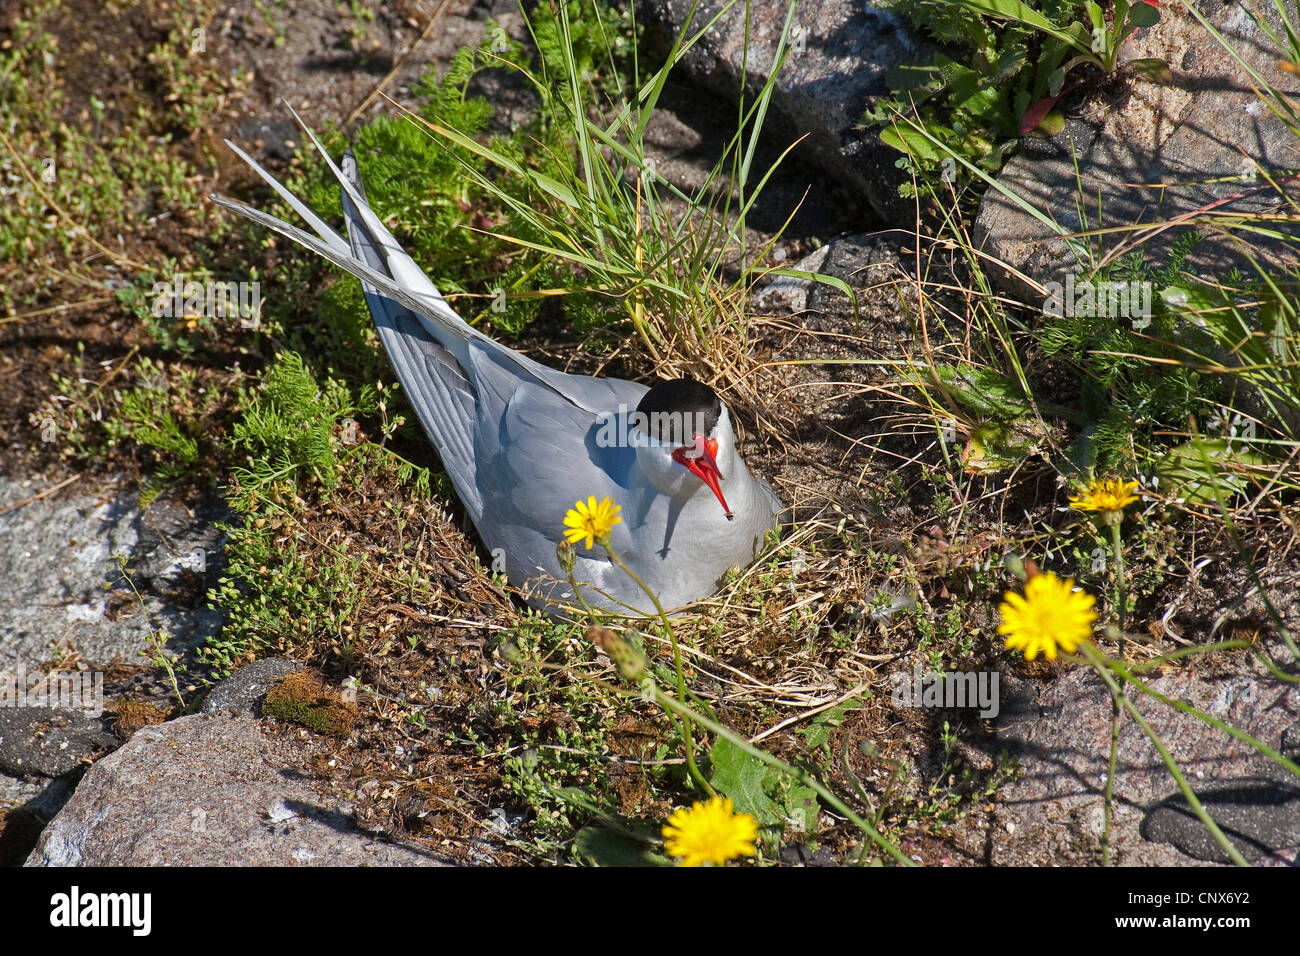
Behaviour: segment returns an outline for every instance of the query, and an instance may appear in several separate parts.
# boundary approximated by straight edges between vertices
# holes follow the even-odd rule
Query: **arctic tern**
[[[651,387],[630,381],[574,375],[553,370],[489,338],[457,316],[428,277],[403,250],[367,202],[354,155],[348,149],[339,168],[306,126],[304,130],[341,182],[346,240],[234,143],[226,143],[310,225],[316,236],[239,202],[214,194],[215,202],[309,248],[361,280],[371,315],[405,393],[488,551],[503,559],[507,580],[521,590],[529,604],[552,615],[571,616],[580,603],[556,554],[566,514],[578,500],[612,498],[622,518],[609,532],[610,546],[667,608],[679,608],[714,593],[729,568],[748,565],[762,548],[766,532],[777,527],[783,505],[764,481],[752,477],[738,453],[730,412],[711,387],[691,379],[665,380]],[[599,543],[590,549],[578,544],[573,574],[586,604],[622,614],[653,614],[654,604],[638,583],[609,561]]]

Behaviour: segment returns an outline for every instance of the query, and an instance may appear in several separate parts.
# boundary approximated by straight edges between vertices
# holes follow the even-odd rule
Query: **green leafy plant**
[[[946,155],[949,150],[988,170],[997,171],[1019,139],[1020,119],[1032,102],[1047,94],[1052,75],[1066,56],[1066,44],[1026,25],[1013,23],[995,25],[967,3],[936,3],[931,0],[893,0],[889,4],[919,30],[932,36],[945,50],[925,62],[904,65],[891,70],[886,79],[892,95],[874,103],[863,119],[870,126],[881,127],[881,141],[905,154],[901,162],[917,172],[923,191],[931,179],[955,183],[964,171]],[[909,124],[897,122],[900,116],[913,116],[943,148],[938,148]],[[912,195],[916,185],[906,182],[900,190],[904,196]]]
[[[749,814],[776,840],[784,836],[800,836],[816,832],[820,806],[817,791],[789,774],[769,766],[723,737],[718,740],[710,750],[711,773],[710,783],[715,789],[731,798],[737,810]]]
[[[501,637],[506,694],[483,705],[489,722],[512,746],[503,761],[503,782],[533,810],[533,837],[546,852],[560,847],[590,817],[614,819],[620,805],[610,777],[610,727],[619,715],[631,714],[637,701],[625,699],[589,676],[593,668],[580,627],[529,614]]]
[[[382,446],[363,440],[359,423],[349,416],[380,416],[379,430],[386,442],[399,422],[387,418],[390,390],[364,387],[355,398],[346,385],[330,376],[320,383],[297,353],[281,352],[255,385],[240,386],[241,417],[231,428],[227,450],[243,462],[230,468],[234,480],[225,493],[237,519],[222,527],[227,536],[225,569],[208,602],[224,616],[223,630],[203,650],[203,659],[217,676],[272,647],[280,651],[318,637],[337,645],[346,659],[359,632],[356,617],[375,589],[391,584],[362,557],[344,548],[326,546],[311,535],[303,514],[314,504],[329,500],[345,480],[353,488],[368,475],[383,473],[393,485],[417,496],[430,494],[430,476]],[[401,591],[411,600],[424,594],[428,585],[418,579],[401,582]]]
[[[1026,108],[1021,123],[1021,132],[1026,133],[1036,128],[1065,91],[1065,79],[1072,70],[1084,65],[1093,65],[1105,76],[1116,71],[1122,47],[1137,30],[1154,26],[1161,19],[1156,0],[1114,0],[1109,21],[1101,5],[1093,0],[1087,0],[1076,6],[1084,12],[1084,18],[1069,20],[1070,7],[1052,1],[1043,5],[1049,16],[1022,0],[959,0],[972,10],[988,17],[1034,29],[1053,39],[1074,55],[1050,73],[1048,95],[1033,102]],[[1138,59],[1127,65],[1130,71],[1169,82],[1170,68],[1160,59]],[[1064,15],[1068,24],[1063,29],[1057,22]]]
[[[329,490],[337,484],[340,452],[343,446],[335,427],[347,416],[373,413],[377,408],[374,389],[366,386],[355,400],[343,384],[332,378],[320,386],[299,355],[292,352],[281,352],[255,388],[241,390],[239,402],[245,413],[232,428],[230,442],[232,451],[244,453],[245,464],[232,469],[238,489],[232,501],[245,512],[258,495],[278,482],[294,483],[300,476],[313,478]]]
[[[103,425],[111,443],[129,441],[153,451],[152,475],[141,496],[141,503],[144,507],[161,491],[165,483],[196,474],[200,458],[199,429],[201,411],[200,402],[210,403],[213,396],[201,397],[196,386],[197,372],[180,367],[170,376],[167,369],[146,358],[141,360],[137,370],[141,383],[129,390],[118,393],[119,406]]]
[[[863,119],[870,126],[882,127],[881,141],[905,154],[901,164],[919,174],[920,183],[903,183],[901,194],[911,196],[916,188],[932,194],[934,179],[951,184],[967,178],[962,166],[953,161],[953,153],[982,168],[996,173],[1021,136],[1040,128],[1050,134],[1060,130],[1064,119],[1051,108],[1074,87],[1066,82],[1070,72],[1089,64],[1105,76],[1117,72],[1119,51],[1136,30],[1158,23],[1159,13],[1152,2],[1121,0],[1114,5],[1109,22],[1100,5],[1092,0],[1079,4],[1054,0],[1033,4],[1012,0],[958,0],[950,3],[931,0],[892,0],[887,4],[906,17],[913,26],[934,38],[944,50],[925,62],[896,67],[886,78],[892,95],[873,104]],[[1168,67],[1158,60],[1136,59],[1124,66],[1130,72],[1168,81]],[[899,122],[901,116],[914,117],[911,122]]]
[[[503,157],[540,178],[553,178],[574,148],[571,128],[555,111],[552,98],[522,98],[526,107],[501,118],[481,91],[483,83],[513,83],[512,72],[527,71],[531,56],[496,23],[490,20],[477,47],[462,47],[453,57],[440,79],[433,69],[412,87],[419,106],[414,116],[379,117],[359,128],[351,145],[358,155],[369,201],[403,240],[406,249],[472,324],[486,323],[505,335],[516,335],[535,319],[546,300],[563,291],[569,322],[582,333],[609,323],[610,299],[572,287],[572,268],[565,262],[503,237],[506,233],[529,242],[542,240],[523,211],[541,200],[530,177],[509,177],[490,170],[489,156]],[[592,6],[569,0],[557,13],[544,4],[530,12],[529,23],[539,63],[558,62],[562,45],[586,83],[598,90],[615,81],[630,50],[631,16],[602,3]],[[369,335],[370,319],[357,283],[350,280],[333,284],[325,293],[324,318],[352,343]],[[288,184],[327,218],[341,215],[338,186],[325,164],[310,150],[301,151],[303,178]],[[326,130],[321,140],[332,153],[340,153],[346,143],[338,131]],[[431,126],[455,131],[463,143],[429,135]],[[561,38],[560,18],[571,18],[577,27]]]
[[[654,702],[671,721],[674,735],[680,740],[690,781],[709,797],[726,796],[742,814],[771,829],[773,841],[789,830],[802,835],[815,830],[820,803],[828,805],[859,828],[866,839],[903,866],[913,863],[899,848],[828,788],[814,769],[791,764],[758,747],[721,723],[701,699],[688,689],[678,635],[654,592],[626,565],[611,546],[609,531],[620,519],[607,498],[583,520],[577,511],[570,511],[564,522],[571,528],[583,528],[602,548],[611,562],[640,585],[655,606],[660,625],[673,651],[673,670],[655,669],[640,648],[609,628],[597,625],[587,631],[600,648],[613,660],[623,678],[637,685],[641,699]],[[604,616],[588,607],[573,576],[573,545],[564,540],[556,547],[561,563],[566,569],[575,595],[589,615],[598,620]],[[706,779],[696,759],[696,729],[715,735],[708,757],[714,773]],[[660,683],[675,687],[675,696],[664,690]]]

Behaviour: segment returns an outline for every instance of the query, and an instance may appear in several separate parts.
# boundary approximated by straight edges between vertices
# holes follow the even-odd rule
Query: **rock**
[[[45,826],[70,799],[74,785],[73,774],[52,780],[42,779],[26,780],[0,775],[0,867],[19,866],[26,860]]]
[[[443,865],[421,849],[390,844],[357,830],[346,807],[321,794],[307,763],[324,751],[324,745],[311,735],[242,716],[199,714],[139,730],[130,741],[89,769],[69,802],[47,826],[27,862],[28,866],[347,866],[370,865],[409,866]]]
[[[886,94],[885,73],[901,63],[929,57],[931,49],[908,33],[901,18],[894,12],[851,0],[829,0],[816,4],[801,4],[796,11],[790,52],[776,82],[768,120],[769,128],[791,142],[807,134],[805,145],[815,162],[866,200],[885,218],[912,217],[896,192],[902,176],[894,164],[900,155],[880,142],[878,131],[858,128],[871,97]],[[743,78],[750,98],[766,84],[789,7],[788,0],[753,0],[748,4],[735,4],[686,55],[680,65],[696,83],[732,102],[737,99]],[[645,0],[639,9],[639,19],[659,25],[675,37],[681,32],[695,0]],[[726,4],[721,0],[700,1],[690,25],[692,34],[710,22]],[[746,50],[745,25],[748,6],[750,34]]]
[[[897,242],[890,238],[870,234],[841,235],[828,244],[826,255],[818,264],[816,272],[842,279],[858,292],[860,308],[867,308],[863,298],[869,288],[883,286],[889,278],[900,276]],[[840,329],[844,328],[844,320],[852,321],[858,334],[860,316],[855,316],[845,295],[830,285],[813,282],[808,290],[807,309],[840,319]],[[902,330],[888,320],[897,318],[897,305],[892,309],[868,309],[884,329],[886,338],[896,338],[900,331],[911,332],[905,326]],[[896,303],[898,297],[895,290],[889,288],[884,294]]]
[[[757,312],[769,314],[798,314],[807,310],[809,294],[815,285],[814,281],[786,276],[778,276],[760,285],[752,297],[752,306]],[[828,244],[812,252],[790,267],[795,270],[814,272],[820,271],[832,247]]]
[[[1223,783],[1196,794],[1203,807],[1247,861],[1253,864],[1287,850],[1292,851],[1290,856],[1278,858],[1295,860],[1294,851],[1300,847],[1300,787],[1263,779],[1247,778]],[[1175,793],[1150,811],[1142,825],[1141,832],[1144,839],[1170,844],[1200,860],[1228,864],[1231,858],[1193,811],[1181,793]]]
[[[302,665],[283,658],[265,658],[243,666],[208,692],[200,707],[201,712],[209,714],[226,711],[235,714],[259,714],[260,703],[272,686],[282,677],[302,669]]]
[[[997,825],[1008,834],[993,840],[989,862],[1052,865],[1087,864],[1098,860],[1111,727],[1111,698],[1091,669],[1079,667],[1040,687],[1035,706],[1005,707],[997,720],[995,744],[982,745],[989,756],[1013,759],[1021,774],[998,791]],[[1170,751],[1197,796],[1248,858],[1275,862],[1294,861],[1300,851],[1300,780],[1251,748],[1203,722],[1135,691],[1129,696]],[[1158,753],[1130,715],[1121,726],[1111,839],[1115,860],[1121,865],[1185,865],[1222,860],[1222,851],[1199,821],[1191,817]],[[1186,668],[1149,680],[1150,686],[1170,698],[1183,700],[1278,750],[1300,711],[1300,688],[1277,680],[1248,658],[1237,658],[1220,673],[1202,673],[1209,668]]]
[[[1294,762],[1300,763],[1300,721],[1290,727],[1284,732],[1279,749],[1281,754]]]
[[[1283,199],[1268,186],[1261,173],[1294,168],[1295,135],[1254,94],[1248,72],[1184,8],[1161,4],[1161,23],[1136,35],[1126,53],[1130,58],[1161,57],[1172,67],[1173,83],[1164,86],[1138,77],[1107,99],[1094,99],[1049,144],[1038,140],[1007,163],[999,177],[1003,186],[1070,233],[1091,228],[1160,221],[1217,203],[1216,212],[1231,215],[1274,211]],[[1067,271],[1081,278],[1101,256],[1134,239],[1134,233],[1123,231],[1087,238],[1093,253],[1079,259],[1055,231],[996,188],[986,191],[974,226],[974,241],[1003,262],[1041,282],[1063,281]],[[1300,94],[1300,79],[1279,69],[1280,54],[1239,4],[1218,4],[1208,16],[1254,70],[1286,95]],[[1209,234],[1188,256],[1183,269],[1217,279],[1235,264],[1252,274],[1233,239],[1223,232]],[[1173,242],[1184,231],[1174,227],[1150,238],[1143,247],[1146,260],[1158,269],[1168,262]],[[1036,306],[1043,301],[1007,270],[993,269],[995,281]],[[1295,264],[1296,257],[1279,246],[1258,246],[1264,253]],[[1259,15],[1275,19],[1276,13],[1265,4]],[[1158,190],[1142,186],[1167,183]]]
[[[0,511],[0,578],[8,583],[0,593],[0,677],[21,665],[34,677],[43,661],[74,655],[96,667],[105,667],[115,659],[134,665],[150,646],[150,626],[167,631],[169,651],[195,646],[217,631],[220,617],[206,606],[206,590],[215,585],[223,537],[213,525],[227,513],[218,499],[193,512],[163,497],[141,510],[137,493],[115,483],[90,484],[78,482],[61,494]],[[27,500],[43,490],[41,484],[0,478],[0,508]],[[123,582],[113,555],[125,554],[144,606]]]
[[[75,710],[27,706],[0,708],[0,772],[14,776],[58,777],[92,761],[103,753],[116,747],[120,742],[107,728],[102,717]]]
[[[52,780],[44,778],[23,779],[7,776],[0,776],[0,810],[21,808],[41,816],[46,820],[52,818],[70,798],[74,788],[73,775]]]
[[[29,779],[0,774],[0,810],[10,809],[21,806],[38,797],[52,781],[44,778]]]
[[[870,234],[840,235],[792,264],[790,269],[821,274],[841,279],[860,294],[867,288],[881,285],[890,277],[899,274],[897,250],[892,243]],[[773,315],[797,315],[801,313],[817,313],[801,317],[803,322],[827,329],[842,328],[845,322],[854,323],[855,317],[849,299],[838,289],[816,281],[785,276],[776,276],[762,283],[755,289],[751,302],[756,312]],[[834,321],[819,321],[826,317]]]

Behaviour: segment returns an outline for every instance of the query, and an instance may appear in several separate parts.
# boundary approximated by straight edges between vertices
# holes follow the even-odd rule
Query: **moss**
[[[138,729],[163,722],[171,716],[170,710],[133,698],[124,698],[116,703],[112,709],[111,725],[114,734],[126,742]]]
[[[297,723],[319,733],[343,736],[347,734],[357,717],[356,707],[343,700],[339,691],[327,684],[311,671],[303,670],[288,674],[269,691],[262,706],[262,715]]]

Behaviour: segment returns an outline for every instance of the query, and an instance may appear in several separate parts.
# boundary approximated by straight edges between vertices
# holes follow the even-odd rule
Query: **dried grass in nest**
[[[745,292],[738,290],[717,301],[718,315],[730,318],[715,322],[715,328],[705,334],[688,322],[650,321],[662,346],[656,374],[664,378],[692,377],[712,387],[733,411],[733,425],[741,436],[747,423],[753,425],[762,439],[779,441],[796,427],[793,418],[783,415],[772,399],[781,382],[769,364],[760,359],[761,321],[744,313]]]
[[[848,648],[837,648],[827,639],[832,628],[844,630],[849,611],[865,607],[884,583],[873,580],[862,562],[847,561],[830,539],[838,534],[842,517],[828,510],[829,516],[809,519],[787,540],[774,572],[768,559],[746,570],[720,594],[701,605],[698,612],[673,622],[694,693],[723,711],[727,723],[758,741],[884,684],[877,669],[907,652],[902,622],[874,622],[863,614]],[[778,584],[761,596],[762,608],[753,604],[752,580],[758,574],[776,573]],[[643,634],[650,651],[657,649],[660,660],[667,660],[669,640],[653,632]],[[789,633],[790,617],[796,609],[803,617],[800,636],[792,642]],[[802,551],[801,545],[815,545],[815,555]],[[889,653],[872,652],[883,646],[897,648]],[[782,715],[774,724],[769,716],[773,710]],[[614,681],[612,667],[606,676]]]

